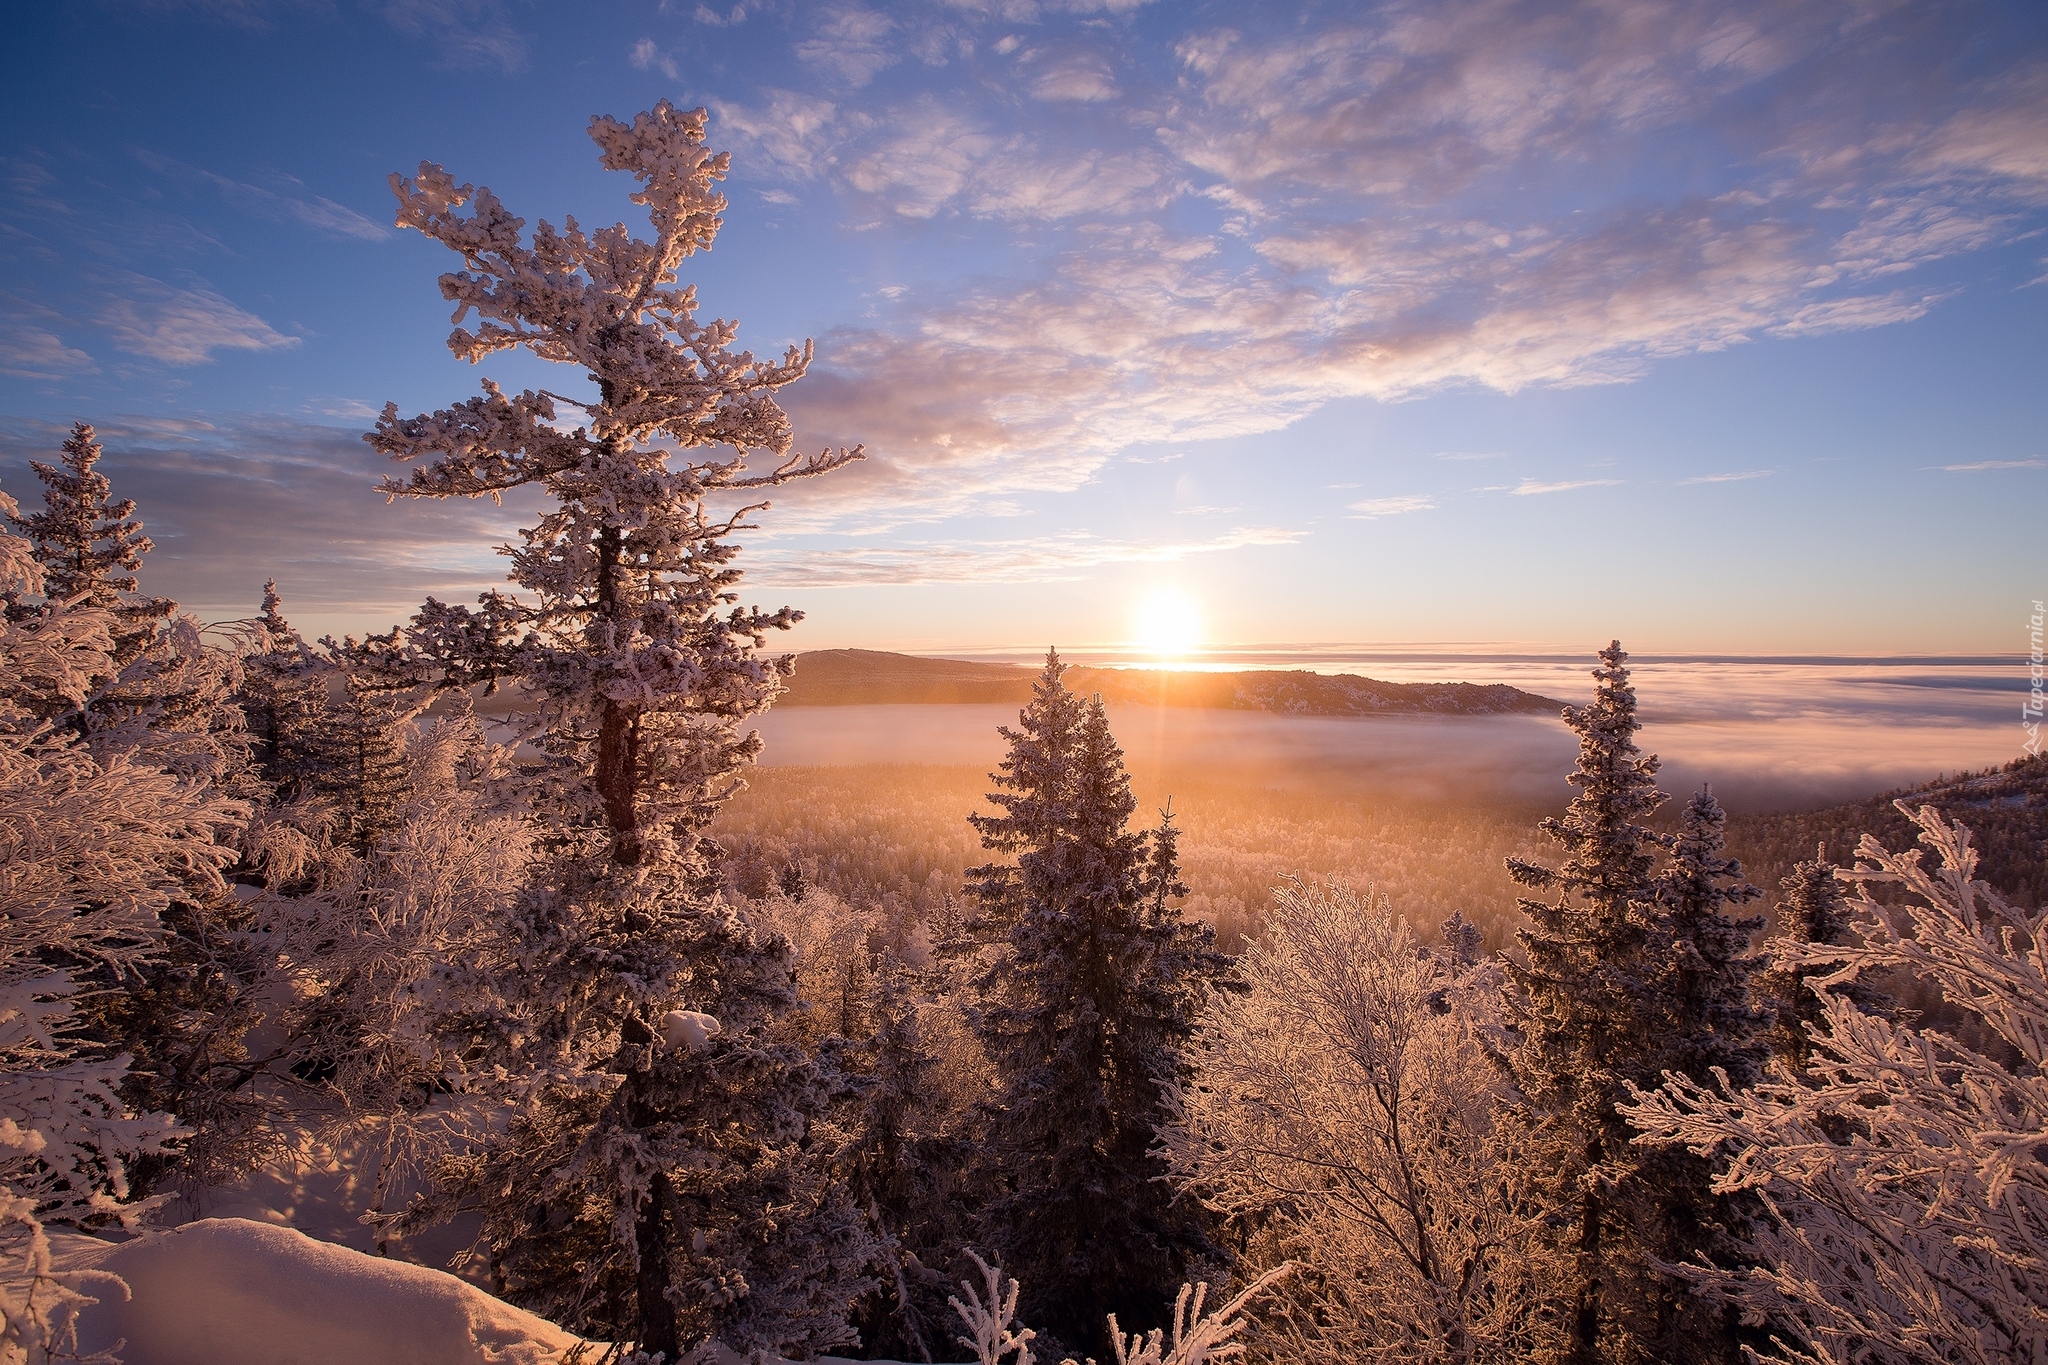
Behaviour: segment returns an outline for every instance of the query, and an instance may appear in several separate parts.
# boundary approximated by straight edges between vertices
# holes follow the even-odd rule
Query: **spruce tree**
[[[1841,946],[1854,943],[1850,902],[1844,884],[1821,843],[1813,859],[1798,862],[1780,883],[1786,897],[1777,903],[1777,928],[1770,954],[1773,963],[1760,982],[1777,1013],[1771,1035],[1772,1049],[1795,1071],[1804,1070],[1812,1051],[1811,1027],[1822,1023],[1826,1000],[1808,984],[1814,978],[1829,975],[1833,968],[1798,962],[1787,950],[1803,945]],[[1848,1001],[1864,1014],[1882,1017],[1889,1013],[1890,1000],[1872,984],[1859,977],[1829,986],[1829,992]]]
[[[28,514],[8,513],[8,522],[31,543],[44,572],[43,594],[52,602],[72,602],[110,612],[115,621],[115,666],[135,658],[161,621],[175,610],[174,601],[138,595],[137,568],[152,546],[131,500],[112,501],[110,480],[95,468],[104,452],[91,425],[76,422],[57,466],[34,460],[30,466],[44,486],[44,511]]]
[[[1633,742],[1640,727],[1624,654],[1617,641],[1601,652],[1594,703],[1564,713],[1582,743],[1572,782],[1581,789],[1565,816],[1541,825],[1568,855],[1557,870],[1509,860],[1517,882],[1553,893],[1553,899],[1520,901],[1533,926],[1520,931],[1525,960],[1510,963],[1510,1014],[1521,1037],[1509,1060],[1555,1163],[1550,1188],[1571,1270],[1564,1292],[1571,1362],[1708,1362],[1740,1359],[1739,1330],[1732,1316],[1691,1296],[1684,1281],[1657,1268],[1701,1255],[1724,1254],[1752,1210],[1746,1202],[1713,1194],[1707,1162],[1685,1151],[1639,1147],[1618,1106],[1670,1073],[1706,1080],[1718,1067],[1743,1084],[1759,1075],[1771,1015],[1752,998],[1751,981],[1763,963],[1749,948],[1761,920],[1729,913],[1759,896],[1724,850],[1725,815],[1709,791],[1687,802],[1674,835],[1657,835],[1643,823],[1665,799],[1653,784],[1658,761]]]
[[[1155,833],[1129,829],[1136,803],[1100,697],[1084,702],[1066,690],[1057,653],[1051,653],[1015,730],[991,798],[1003,813],[973,817],[986,847],[1015,856],[1015,862],[976,869],[970,890],[980,903],[982,923],[1003,929],[999,951],[979,982],[978,1034],[996,1071],[998,1093],[986,1106],[985,1238],[1026,1288],[1026,1316],[1047,1333],[1103,1353],[1103,1322],[1110,1312],[1128,1327],[1155,1314],[1208,1243],[1202,1213],[1191,1201],[1175,1204],[1154,1146],[1168,1088],[1185,1078],[1179,1053],[1208,990],[1226,969],[1207,927],[1183,921],[1167,902],[1181,893],[1170,819]]]
[[[465,268],[440,279],[457,312],[451,351],[473,362],[514,346],[585,370],[592,389],[579,400],[536,389],[510,396],[486,379],[482,397],[411,419],[388,404],[369,443],[414,471],[385,485],[391,497],[495,496],[530,484],[554,503],[508,552],[521,594],[485,593],[474,610],[429,600],[404,635],[358,646],[349,666],[445,687],[514,683],[513,731],[543,756],[532,777],[538,857],[514,923],[526,975],[502,1000],[518,1119],[506,1134],[451,1172],[435,1210],[480,1203],[492,1256],[514,1294],[580,1327],[627,1335],[672,1360],[715,1339],[734,1349],[814,1353],[851,1340],[845,1313],[864,1288],[862,1233],[812,1126],[839,1087],[834,1061],[783,1042],[779,1022],[796,1007],[788,949],[722,901],[701,833],[761,744],[741,723],[774,699],[789,663],[760,656],[766,638],[801,615],[738,605],[734,534],[763,503],[720,515],[755,490],[839,468],[860,452],[790,457],[790,423],[772,395],[806,371],[809,345],[770,363],[733,350],[734,324],[697,319],[694,289],[677,284],[676,267],[719,231],[728,158],[704,148],[705,114],[662,103],[627,124],[602,116],[589,124],[605,167],[633,174],[656,235],[538,223],[531,234],[491,195],[424,163],[415,179],[392,176],[399,221],[460,253]],[[780,460],[768,473],[747,473],[746,455],[766,449]],[[722,1024],[714,1037],[690,1021],[705,1014]]]
[[[1712,1085],[1717,1071],[1739,1088],[1752,1086],[1761,1077],[1773,1013],[1756,1002],[1751,983],[1765,962],[1750,946],[1764,919],[1729,913],[1763,894],[1743,880],[1741,864],[1725,855],[1725,813],[1705,788],[1687,802],[1670,843],[1670,865],[1657,878],[1653,912],[1655,961],[1652,1031],[1646,1041],[1648,1086],[1671,1074]],[[1681,1148],[1639,1149],[1630,1179],[1622,1186],[1642,1247],[1658,1261],[1673,1265],[1711,1258],[1724,1266],[1739,1260],[1738,1242],[1761,1209],[1750,1196],[1715,1194],[1710,1162]],[[1701,1298],[1680,1278],[1664,1276],[1644,1285],[1656,1298],[1649,1329],[1651,1359],[1672,1364],[1739,1360],[1739,1323],[1727,1306]]]
[[[311,648],[286,617],[275,580],[267,580],[257,624],[263,632],[257,648],[243,660],[244,681],[241,698],[256,768],[281,806],[306,798],[325,797],[345,807],[352,746],[345,725],[340,725],[331,691],[340,671],[330,658]]]
[[[1658,758],[1641,753],[1634,740],[1640,725],[1625,653],[1617,640],[1601,651],[1594,702],[1563,712],[1581,745],[1570,780],[1579,790],[1563,818],[1546,818],[1540,827],[1566,854],[1556,869],[1510,859],[1507,866],[1516,882],[1551,895],[1518,902],[1532,923],[1518,932],[1525,957],[1510,963],[1510,1017],[1521,1037],[1509,1060],[1521,1091],[1536,1115],[1536,1128],[1549,1138],[1552,1198],[1571,1275],[1559,1288],[1568,1322],[1568,1361],[1578,1365],[1634,1359],[1643,1349],[1640,1254],[1616,1188],[1635,1166],[1629,1126],[1614,1107],[1628,1081],[1655,1085],[1649,1069],[1657,947],[1654,913],[1657,836],[1642,823],[1666,798],[1655,786]]]

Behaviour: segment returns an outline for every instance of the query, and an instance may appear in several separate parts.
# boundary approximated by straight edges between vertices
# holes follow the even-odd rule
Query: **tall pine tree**
[[[1724,813],[1708,791],[1696,795],[1681,813],[1677,834],[1662,837],[1643,823],[1665,799],[1655,786],[1657,759],[1636,747],[1639,721],[1625,654],[1617,641],[1601,652],[1594,702],[1564,713],[1581,744],[1571,782],[1581,789],[1565,815],[1541,826],[1567,853],[1556,870],[1510,859],[1513,878],[1552,897],[1520,901],[1533,924],[1520,932],[1525,960],[1511,963],[1510,1014],[1521,1037],[1509,1060],[1554,1164],[1550,1191],[1572,1273],[1563,1291],[1573,1365],[1739,1359],[1736,1324],[1656,1266],[1726,1247],[1729,1224],[1746,1216],[1743,1208],[1710,1192],[1707,1164],[1683,1150],[1639,1148],[1617,1104],[1628,1102],[1633,1087],[1654,1088],[1666,1072],[1706,1078],[1717,1066],[1742,1079],[1758,1075],[1771,1014],[1754,1003],[1749,983],[1762,964],[1748,946],[1761,921],[1729,913],[1758,895],[1724,851]]]
[[[1207,927],[1182,920],[1168,902],[1181,888],[1170,818],[1155,833],[1129,829],[1136,802],[1101,700],[1081,701],[1065,687],[1057,653],[1050,653],[1011,742],[991,797],[1002,813],[971,817],[986,846],[1016,859],[976,869],[970,886],[985,924],[1000,930],[998,950],[981,980],[977,1030],[997,1075],[998,1093],[986,1106],[985,1236],[1025,1288],[1025,1316],[1046,1332],[1104,1355],[1103,1323],[1110,1312],[1128,1327],[1155,1315],[1207,1244],[1202,1212],[1189,1201],[1176,1204],[1153,1149],[1168,1087],[1184,1078],[1178,1053],[1211,986],[1226,970]]]
[[[812,1125],[836,1089],[831,1056],[810,1056],[779,1036],[778,1022],[797,1006],[786,943],[761,934],[721,898],[700,834],[761,746],[741,725],[776,696],[788,663],[759,655],[766,638],[801,614],[738,606],[734,534],[753,507],[718,515],[706,503],[742,504],[751,491],[840,468],[860,452],[790,457],[790,423],[772,395],[806,371],[809,345],[773,364],[733,350],[734,324],[696,319],[695,289],[677,284],[676,267],[718,233],[728,158],[704,148],[705,110],[678,111],[665,101],[632,121],[591,120],[603,166],[635,176],[655,237],[540,222],[530,235],[493,195],[424,164],[416,178],[392,177],[400,222],[459,252],[465,268],[440,279],[458,324],[450,350],[473,362],[514,346],[585,370],[592,386],[580,400],[533,390],[510,396],[486,379],[482,397],[409,419],[388,404],[369,443],[415,470],[385,485],[391,497],[491,496],[532,485],[554,503],[509,552],[520,595],[485,593],[475,610],[429,601],[401,639],[364,646],[348,664],[447,687],[513,681],[513,729],[545,757],[534,777],[535,874],[514,912],[525,979],[506,985],[518,1117],[502,1138],[453,1171],[440,1205],[481,1204],[493,1259],[513,1294],[580,1327],[627,1335],[673,1360],[716,1339],[735,1349],[807,1354],[848,1343],[847,1309],[864,1289],[862,1232]],[[766,449],[781,461],[767,474],[747,473],[746,454]],[[713,1037],[692,1020],[707,1013],[724,1025]]]
[[[1550,895],[1519,901],[1531,924],[1519,932],[1525,959],[1511,962],[1510,1016],[1521,1035],[1510,1061],[1520,1089],[1532,1107],[1554,1163],[1551,1192],[1571,1268],[1570,1282],[1560,1287],[1569,1323],[1568,1361],[1584,1365],[1633,1359],[1644,1347],[1637,1301],[1640,1261],[1616,1187],[1635,1164],[1628,1123],[1614,1110],[1628,1080],[1654,1085],[1647,1056],[1658,943],[1654,930],[1656,835],[1642,823],[1665,799],[1655,784],[1658,758],[1642,754],[1634,740],[1640,725],[1625,653],[1617,640],[1600,652],[1593,703],[1563,712],[1581,745],[1570,781],[1580,790],[1563,817],[1543,820],[1541,827],[1566,853],[1558,869],[1510,859],[1508,869],[1518,883]]]

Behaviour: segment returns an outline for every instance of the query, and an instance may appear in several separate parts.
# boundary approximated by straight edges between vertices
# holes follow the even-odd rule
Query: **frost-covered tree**
[[[1781,1330],[1769,1358],[1827,1364],[2034,1365],[2048,1338],[2048,1163],[2048,910],[2015,907],[1977,879],[1968,829],[1899,802],[1940,866],[1923,867],[1923,850],[1893,853],[1866,834],[1856,868],[1839,875],[1861,889],[1850,915],[1861,942],[1780,943],[1776,952],[1821,998],[1803,1075],[1779,1064],[1768,1078],[1745,1090],[1721,1074],[1703,1082],[1678,1075],[1623,1109],[1645,1144],[1678,1144],[1716,1161],[1718,1190],[1754,1193],[1773,1215],[1752,1229],[1752,1267],[1689,1268],[1689,1278]],[[1872,970],[1916,975],[1987,1031],[1988,1051],[1933,1028],[1907,1028],[1861,1010],[1843,989]],[[1881,907],[1868,892],[1874,884],[1902,892],[1897,908]]]
[[[1803,961],[1802,950],[1806,945],[1843,945],[1853,942],[1854,934],[1847,890],[1822,843],[1812,859],[1798,862],[1780,883],[1786,897],[1776,905],[1778,928],[1769,949],[1770,966],[1760,979],[1760,987],[1775,1007],[1775,1020],[1771,1035],[1772,1049],[1795,1070],[1803,1069],[1810,1051],[1811,1025],[1821,1022],[1826,999],[1809,985],[1811,979],[1831,974],[1831,968]],[[1889,996],[1861,977],[1834,985],[1831,989],[1868,1015],[1888,1012]]]
[[[1499,1015],[1499,972],[1423,950],[1383,897],[1298,882],[1278,890],[1267,933],[1239,959],[1246,992],[1217,994],[1188,1053],[1193,1072],[1164,1136],[1176,1178],[1253,1232],[1253,1265],[1288,1258],[1303,1263],[1267,1329],[1271,1358],[1310,1365],[1362,1362],[1519,1362],[1542,1357],[1562,1340],[1552,1287],[1563,1266],[1544,1235],[1529,1134],[1508,1119],[1513,1090],[1492,1056]]]
[[[978,1032],[996,1073],[997,1092],[986,1105],[988,1202],[982,1212],[985,1235],[1023,1275],[1031,1311],[1047,1331],[1074,1342],[1096,1340],[1106,1313],[1151,1314],[1208,1242],[1202,1212],[1191,1200],[1176,1203],[1153,1145],[1168,1091],[1185,1074],[1178,1052],[1207,993],[1226,968],[1207,927],[1181,919],[1168,901],[1179,891],[1170,820],[1158,834],[1128,828],[1136,803],[1100,697],[1083,703],[1066,688],[1055,652],[1041,674],[995,778],[998,814],[972,817],[985,845],[1016,860],[975,870],[970,889],[980,904],[980,922],[1001,933],[999,949],[979,982]]]
[[[136,570],[153,545],[135,514],[133,500],[112,500],[110,480],[95,468],[104,452],[91,425],[76,422],[57,465],[32,460],[31,467],[44,486],[44,511],[23,515],[17,510],[8,514],[8,522],[31,543],[44,571],[43,594],[53,602],[74,602],[107,611],[116,619],[114,661],[123,664],[176,608],[171,600],[138,595]]]
[[[1615,1192],[1634,1165],[1628,1126],[1614,1108],[1626,1080],[1647,1081],[1656,940],[1648,908],[1655,900],[1656,835],[1642,823],[1665,799],[1654,783],[1659,761],[1634,743],[1640,724],[1624,652],[1617,641],[1601,651],[1594,701],[1563,713],[1581,744],[1571,783],[1580,789],[1563,817],[1543,820],[1541,827],[1566,855],[1557,869],[1509,859],[1513,879],[1551,897],[1519,901],[1531,924],[1518,933],[1524,957],[1511,963],[1510,1019],[1521,1036],[1510,1063],[1545,1146],[1561,1246],[1570,1259],[1560,1287],[1569,1307],[1567,1359],[1577,1365],[1630,1359],[1643,1345],[1631,1332],[1643,1287],[1630,1229]]]
[[[83,1287],[51,1275],[42,1222],[112,1220],[133,1214],[127,1166],[135,1157],[162,1151],[180,1132],[169,1115],[139,1111],[123,1096],[131,1057],[83,1027],[78,1001],[93,987],[121,989],[163,952],[168,909],[196,887],[222,891],[221,869],[235,856],[225,840],[246,817],[246,806],[223,793],[207,775],[165,770],[130,751],[93,746],[43,713],[52,695],[84,708],[95,682],[111,672],[119,622],[107,609],[78,602],[0,622],[0,1254],[11,1268],[0,1302],[0,1355],[61,1351]],[[19,598],[44,594],[43,570],[23,540],[0,531],[0,588]],[[13,502],[0,496],[0,512],[14,513]]]
[[[390,683],[514,684],[513,732],[545,756],[534,780],[536,865],[514,912],[527,990],[514,1002],[518,1115],[502,1139],[477,1155],[448,1188],[482,1205],[492,1257],[514,1292],[578,1323],[626,1333],[671,1359],[715,1336],[734,1348],[812,1352],[845,1342],[845,1310],[864,1287],[858,1226],[809,1130],[835,1089],[831,1064],[779,1039],[777,1022],[796,1006],[786,949],[720,900],[699,834],[761,745],[741,724],[775,697],[788,663],[759,655],[768,633],[794,624],[800,613],[738,606],[735,532],[759,505],[719,513],[757,489],[831,471],[861,453],[790,456],[790,424],[772,394],[804,373],[810,346],[768,363],[733,348],[734,324],[697,319],[695,291],[675,278],[682,259],[714,241],[728,159],[704,147],[705,111],[679,112],[665,101],[627,124],[602,116],[589,124],[605,167],[634,175],[655,236],[538,223],[529,237],[495,197],[425,163],[415,178],[392,176],[399,221],[458,252],[464,267],[440,280],[456,311],[450,350],[473,362],[510,347],[583,369],[592,387],[579,399],[537,389],[510,396],[486,379],[482,397],[411,419],[388,406],[368,442],[415,469],[385,485],[391,497],[493,496],[531,485],[553,503],[509,552],[518,593],[485,593],[475,610],[429,601],[403,636],[356,650],[351,667],[382,669]],[[666,1021],[680,1009],[715,1016],[725,1027],[704,1049],[665,1046]],[[766,449],[780,461],[767,473],[748,473],[746,455]]]
[[[357,853],[350,830],[274,870],[287,885],[311,881],[302,894],[269,896],[261,903],[260,928],[274,946],[267,993],[276,1003],[270,1021],[285,1042],[266,1079],[311,1092],[298,1103],[301,1123],[331,1143],[352,1139],[378,1158],[365,1215],[380,1222],[398,1192],[407,1190],[489,1119],[469,1101],[445,1099],[478,1090],[471,1077],[506,1014],[496,1006],[518,965],[505,914],[522,887],[531,853],[529,824],[509,793],[510,754],[489,742],[472,713],[460,712],[416,729],[406,755],[406,782],[394,826],[364,853]]]
[[[944,1281],[926,1265],[950,1253],[961,1235],[959,1175],[964,1166],[964,1144],[943,1129],[945,1111],[937,1096],[939,1063],[927,1037],[923,1016],[934,1007],[915,998],[912,973],[897,964],[884,964],[876,995],[877,1026],[860,1059],[867,1083],[858,1103],[846,1160],[849,1184],[857,1205],[867,1212],[883,1245],[883,1283],[861,1307],[863,1344],[871,1351],[928,1361],[941,1338],[942,1302],[935,1293]]]
[[[1765,960],[1750,947],[1763,918],[1730,913],[1762,895],[1742,879],[1741,864],[1725,855],[1725,813],[1708,790],[1688,800],[1669,843],[1670,863],[1658,876],[1651,906],[1653,934],[1646,1065],[1651,1077],[1675,1073],[1703,1083],[1719,1073],[1746,1087],[1762,1074],[1773,1014],[1755,1000],[1751,987]],[[1627,1199],[1642,1247],[1651,1259],[1671,1264],[1712,1255],[1727,1264],[1737,1256],[1734,1240],[1760,1210],[1751,1199],[1715,1193],[1708,1164],[1681,1149],[1638,1150],[1636,1168],[1619,1192]],[[1651,1356],[1660,1362],[1733,1359],[1735,1324],[1721,1305],[1700,1299],[1684,1282],[1664,1277],[1648,1327]]]

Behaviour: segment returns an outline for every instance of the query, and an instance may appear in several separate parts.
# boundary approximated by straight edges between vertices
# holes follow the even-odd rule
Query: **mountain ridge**
[[[1556,714],[1564,704],[1505,684],[1441,683],[1401,684],[1349,674],[1320,674],[1305,670],[1253,670],[1218,672],[1070,666],[1066,678],[1069,688],[1082,694],[1099,693],[1110,703],[1253,711],[1295,716],[1468,715]],[[796,670],[777,706],[809,706],[896,704],[1022,704],[1028,702],[1037,667],[917,656],[862,649],[834,649],[796,654]]]

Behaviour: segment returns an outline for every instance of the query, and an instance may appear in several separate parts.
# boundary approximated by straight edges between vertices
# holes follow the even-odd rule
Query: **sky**
[[[407,414],[453,405],[490,377],[510,389],[573,385],[539,360],[501,354],[474,368],[447,354],[446,250],[394,225],[386,175],[436,161],[527,219],[646,226],[626,177],[602,171],[585,125],[670,101],[711,110],[710,140],[733,154],[723,234],[681,272],[759,355],[814,337],[812,372],[782,395],[804,448],[864,444],[866,463],[787,491],[744,537],[749,599],[808,613],[788,643],[944,652],[1128,643],[1161,595],[1186,604],[1209,645],[1589,650],[1617,636],[1636,649],[1754,654],[2020,654],[2048,564],[2048,6],[1839,0],[1213,4],[1094,0],[562,5],[489,0],[197,0],[13,7],[0,90],[0,490],[34,505],[30,458],[50,458],[73,420],[97,425],[117,492],[135,498],[156,542],[143,583],[208,619],[250,615],[273,576],[294,619],[316,631],[385,628],[431,594],[463,600],[503,579],[496,553],[536,503],[385,506],[363,432],[387,400]]]

